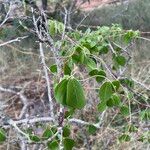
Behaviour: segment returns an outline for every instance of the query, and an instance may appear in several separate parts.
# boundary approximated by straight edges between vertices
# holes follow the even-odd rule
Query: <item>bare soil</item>
[[[111,4],[115,4],[121,0],[90,0],[88,3],[88,1],[82,4],[81,1],[82,0],[78,0],[78,4],[82,10],[86,11],[90,11],[96,8],[99,8],[106,5]]]

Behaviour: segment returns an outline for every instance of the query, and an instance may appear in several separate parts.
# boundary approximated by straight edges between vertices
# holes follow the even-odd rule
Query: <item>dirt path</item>
[[[81,0],[79,0],[78,4],[80,5],[81,4],[81,6],[80,7],[85,11],[90,11],[96,8],[98,8],[105,5],[110,4],[116,4],[114,3],[119,2],[119,0],[90,0],[90,2],[87,1],[86,3],[82,4],[81,3],[80,1]]]

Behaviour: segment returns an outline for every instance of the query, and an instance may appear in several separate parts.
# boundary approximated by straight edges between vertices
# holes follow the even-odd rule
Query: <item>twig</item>
[[[135,80],[137,79],[132,78],[133,81],[138,84],[145,88],[146,90],[150,91],[150,88],[148,87],[144,84],[139,81]]]
[[[38,122],[49,122],[53,121],[53,118],[49,117],[40,117],[40,118],[26,119],[24,119],[16,121],[14,122],[18,125],[23,124],[32,124]]]
[[[79,119],[72,118],[72,119],[67,120],[71,123],[79,125],[84,125],[82,126],[88,125],[92,125],[96,127],[96,128],[100,128],[100,127],[99,123],[94,124],[89,122],[84,121]]]
[[[27,109],[28,105],[28,100],[23,93],[23,89],[21,92],[17,92],[10,89],[4,88],[1,86],[0,87],[0,91],[5,92],[7,92],[15,94],[19,96],[23,104],[23,107],[21,112],[18,118],[16,119],[21,119],[24,115]]]
[[[15,130],[19,133],[23,135],[29,140],[30,140],[29,135],[25,133],[17,126],[16,122],[11,119],[9,119],[8,122],[8,124],[12,126],[12,128],[13,126]]]
[[[29,36],[22,36],[24,37],[19,37],[15,39],[5,42],[1,44],[0,43],[0,47],[1,47],[14,42],[19,42],[23,39],[27,38]]]
[[[0,29],[2,27],[9,18],[9,15],[11,11],[11,2],[10,4],[9,9],[4,19],[0,25]]]
[[[150,42],[150,39],[143,37],[136,37],[139,39],[145,40]]]
[[[113,47],[109,41],[109,46],[111,51],[112,51],[113,54],[117,54],[116,53]]]

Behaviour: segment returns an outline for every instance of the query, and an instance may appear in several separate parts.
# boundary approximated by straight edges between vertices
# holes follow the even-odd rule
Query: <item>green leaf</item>
[[[126,33],[123,38],[125,42],[126,43],[132,42],[131,41],[132,39],[138,37],[139,36],[139,32],[138,31],[134,31],[130,30],[127,32]]]
[[[134,81],[130,79],[126,78],[121,78],[123,79],[119,79],[120,83],[125,86],[132,88],[134,87]]]
[[[109,50],[108,45],[104,45],[104,46],[99,47],[99,52],[100,56],[102,54],[107,54]]]
[[[96,134],[97,129],[94,125],[90,125],[89,124],[88,129],[89,134]]]
[[[63,105],[67,105],[66,102],[67,87],[68,81],[67,79],[63,79],[56,87],[54,93],[55,98],[57,102]]]
[[[100,103],[99,103],[97,107],[99,112],[104,112],[102,111],[106,110],[107,106],[105,101],[104,101]]]
[[[75,50],[78,54],[81,53],[82,49],[83,48],[79,45],[78,44],[75,48]]]
[[[64,150],[72,150],[75,145],[75,141],[74,140],[69,138],[65,138],[63,141],[64,146]]]
[[[120,142],[128,142],[132,139],[131,138],[128,134],[124,134],[120,136],[119,139]]]
[[[53,36],[54,36],[58,33],[62,33],[63,32],[65,28],[63,23],[60,22],[55,20],[50,20],[50,18],[48,24],[49,22],[49,31],[52,37]]]
[[[59,150],[59,145],[57,141],[55,140],[51,142],[49,142],[47,143],[48,149],[51,150]]]
[[[77,80],[74,78],[70,78],[67,85],[67,95],[66,104],[71,107],[73,108],[80,109],[81,109],[85,106],[86,102],[83,89],[81,83]]]
[[[117,52],[121,52],[122,48],[121,50],[121,47],[117,47],[113,49]]]
[[[138,131],[137,127],[136,127],[132,124],[131,124],[127,126],[126,131],[129,132],[134,132]]]
[[[53,134],[53,132],[51,131],[52,130],[47,128],[43,133],[42,137],[45,141],[46,138],[46,140],[50,138]]]
[[[6,140],[6,136],[5,132],[1,127],[0,130],[0,143],[5,141]]]
[[[95,53],[99,52],[99,48],[100,49],[97,45],[89,49],[91,53]]]
[[[93,69],[97,67],[96,65],[96,61],[95,63],[94,59],[87,57],[85,60],[85,65],[86,65],[91,69]]]
[[[85,60],[85,55],[83,51],[81,51],[79,55],[79,60],[81,64],[83,64]]]
[[[75,54],[73,54],[72,57],[73,62],[77,64],[78,63],[80,62],[80,58],[79,55]]]
[[[65,116],[63,117],[67,118],[70,117],[74,114],[75,110],[74,108],[70,108],[69,110],[65,111]]]
[[[63,23],[59,22],[56,23],[58,23],[58,27],[57,28],[59,33],[63,33],[63,32],[65,29],[65,27]]]
[[[51,127],[51,130],[54,135],[57,131],[57,128],[58,127],[55,126]]]
[[[114,106],[114,102],[113,99],[110,98],[107,102],[106,105],[109,107],[113,107]]]
[[[101,81],[105,80],[106,74],[103,70],[99,70],[98,75],[100,75],[96,77],[96,81],[99,82],[103,82]]]
[[[38,136],[34,135],[29,135],[31,141],[32,140],[34,142],[39,142],[40,140],[40,138]]]
[[[93,76],[98,75],[98,71],[99,73],[98,69],[94,69],[88,73],[90,74],[88,75]]]
[[[70,134],[71,133],[69,128],[66,126],[64,127],[63,128],[63,137],[68,137]]]
[[[54,36],[57,32],[56,24],[55,21],[51,20],[49,20],[49,29],[50,35]]]
[[[143,135],[139,137],[138,140],[138,141],[142,142],[146,141],[146,137]]]
[[[106,73],[102,70],[95,69],[89,72],[90,77],[91,76],[96,76],[96,81],[98,82],[102,82],[104,79],[105,81]]]
[[[112,81],[112,83],[114,87],[115,90],[117,91],[119,89],[120,85],[120,81],[119,80],[116,80]]]
[[[108,107],[119,106],[121,102],[119,95],[118,95],[114,93],[111,97],[107,102],[107,105]]]
[[[120,110],[121,114],[125,116],[128,116],[130,114],[128,106],[125,106],[125,105],[121,107]]]
[[[97,43],[95,41],[91,41],[90,44],[91,49],[92,48],[96,46]]]
[[[81,43],[83,47],[87,48],[88,49],[92,48],[91,47],[90,42],[92,41],[82,41]]]
[[[65,63],[64,66],[64,75],[71,75],[71,69],[67,63]]]
[[[144,132],[143,131],[141,136],[140,134],[140,138],[139,136],[138,141],[145,142],[146,143],[150,143],[150,131],[148,130]]]
[[[114,59],[117,63],[118,65],[123,66],[126,64],[126,60],[124,56],[118,55],[119,56],[115,56]]]
[[[150,120],[150,109],[145,109],[147,110],[144,110],[140,112],[140,116],[141,120],[148,120],[146,121]]]
[[[100,87],[99,96],[101,101],[105,101],[105,102],[110,99],[113,93],[113,89],[112,84],[111,82],[107,82],[103,83],[104,84]]]
[[[50,71],[53,73],[57,73],[57,65],[55,64],[50,66]]]

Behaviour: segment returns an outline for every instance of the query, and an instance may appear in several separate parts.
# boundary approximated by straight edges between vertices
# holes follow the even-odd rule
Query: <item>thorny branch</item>
[[[54,119],[54,108],[52,100],[51,89],[52,91],[51,87],[50,83],[51,83],[48,73],[48,72],[45,60],[44,52],[43,47],[43,43],[41,42],[39,42],[39,48],[41,60],[41,62],[43,66],[45,76],[47,85],[48,95],[49,102],[50,112],[51,117]],[[42,34],[43,30],[41,25],[39,29],[37,24],[39,20],[40,22],[41,20],[40,16],[36,21],[34,14],[33,15],[33,19],[34,25],[36,32],[37,36],[38,34],[39,39],[43,40],[44,38]],[[33,7],[32,9],[32,14],[33,12]],[[43,23],[42,21],[41,24]]]
[[[6,116],[1,119],[5,121],[3,122],[1,122],[0,127],[2,124],[4,128],[11,128],[9,127],[13,125],[14,126],[12,127],[17,126],[32,125],[38,122],[48,123],[49,122],[53,122],[53,118],[51,117],[36,117],[29,119],[30,118],[18,120],[15,121]],[[100,122],[96,123],[96,124],[84,121],[79,119],[73,118],[69,119],[64,121],[67,121],[72,124],[78,125],[79,126],[83,126],[92,125],[96,127],[96,128],[100,128]]]

